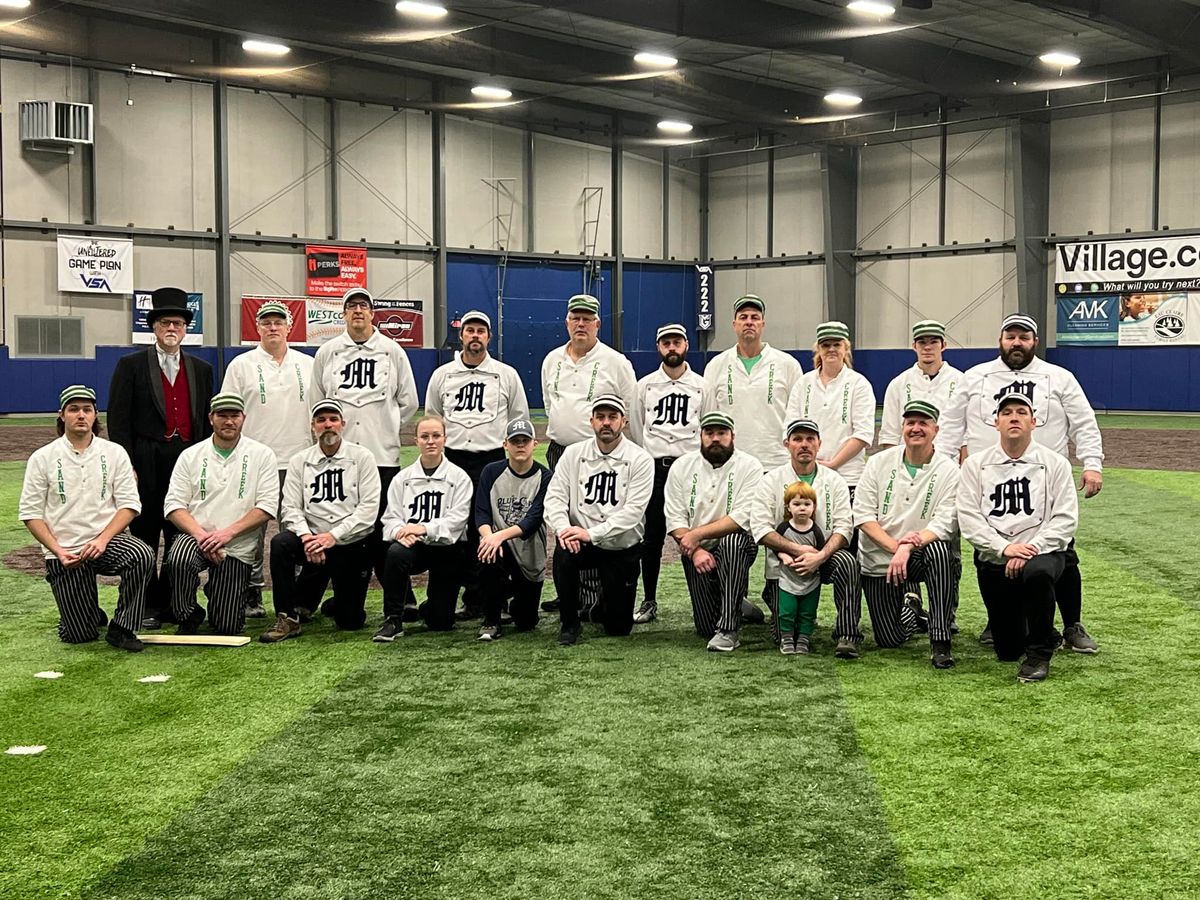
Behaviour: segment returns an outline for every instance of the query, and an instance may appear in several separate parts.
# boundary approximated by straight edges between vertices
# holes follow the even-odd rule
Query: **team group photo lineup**
[[[659,616],[663,560],[680,559],[690,606],[697,650],[734,653],[746,627],[766,627],[782,655],[828,654],[847,662],[919,640],[936,670],[953,669],[955,642],[977,641],[994,649],[997,676],[1033,683],[1047,679],[1055,652],[1096,654],[1100,647],[1084,625],[1084,590],[1075,543],[1081,501],[1101,493],[1104,454],[1096,415],[1074,374],[1039,357],[1039,323],[1022,312],[995,322],[998,355],[963,372],[944,360],[946,325],[928,318],[911,326],[912,365],[894,376],[881,399],[854,366],[852,326],[839,321],[811,322],[811,347],[781,349],[766,341],[773,298],[747,293],[731,301],[734,344],[693,369],[688,327],[669,321],[656,327],[658,367],[638,380],[629,358],[600,340],[602,303],[586,292],[561,300],[565,339],[541,363],[544,429],[517,369],[489,353],[501,324],[479,310],[458,317],[459,351],[432,372],[423,398],[404,348],[375,327],[373,294],[355,287],[341,297],[344,330],[309,355],[288,345],[291,312],[283,301],[262,301],[253,317],[260,342],[218,372],[182,345],[193,314],[182,288],[155,289],[147,319],[155,342],[120,358],[110,376],[107,409],[98,409],[96,384],[62,384],[55,440],[31,453],[20,494],[19,517],[44,552],[46,581],[59,614],[58,637],[69,645],[104,639],[116,649],[141,652],[148,634],[243,636],[249,619],[273,618],[258,641],[322,640],[305,628],[315,618],[381,643],[395,643],[413,631],[460,631],[482,644],[553,623],[562,649],[587,639],[628,638]],[[963,577],[975,577],[988,619],[983,633],[958,633],[959,591]],[[96,578],[119,577],[115,609],[101,608]],[[372,575],[382,588],[382,619],[367,610]],[[749,587],[755,565],[763,566],[762,594]],[[400,457],[409,439],[418,453],[409,466]],[[418,603],[413,578],[424,575],[424,598]]]

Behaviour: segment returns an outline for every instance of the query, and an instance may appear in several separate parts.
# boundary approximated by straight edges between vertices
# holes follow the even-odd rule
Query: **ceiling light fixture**
[[[275,42],[252,39],[242,41],[242,48],[247,52],[271,56],[282,56],[290,53],[290,48],[283,44]]]
[[[825,102],[838,107],[851,107],[856,106],[862,102],[863,98],[856,94],[846,91],[835,90],[828,93],[824,96]]]
[[[31,4],[31,0],[0,0],[0,7],[14,9],[23,9],[28,8]]]
[[[481,99],[499,101],[507,100],[512,97],[512,92],[505,88],[497,86],[481,85],[477,85],[471,88],[472,95]]]
[[[1039,59],[1042,63],[1062,69],[1069,68],[1079,65],[1081,61],[1080,57],[1071,52],[1063,50],[1053,50],[1040,55]]]
[[[425,19],[439,19],[447,15],[447,9],[440,4],[423,0],[400,0],[395,7],[398,13]]]
[[[641,65],[649,66],[659,68],[671,68],[677,65],[678,61],[676,58],[669,55],[643,51],[635,54],[633,58],[635,62]]]
[[[686,134],[691,132],[693,128],[692,124],[682,121],[665,119],[657,122],[657,128],[661,131],[671,134]]]
[[[895,7],[892,3],[881,0],[854,0],[848,3],[846,8],[851,11],[857,13],[882,17],[890,16],[895,13]]]

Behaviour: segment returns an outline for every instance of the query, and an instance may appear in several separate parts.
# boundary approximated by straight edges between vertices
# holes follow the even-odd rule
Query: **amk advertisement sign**
[[[1057,343],[1063,345],[1115,346],[1156,346],[1200,344],[1200,236],[1116,241],[1092,241],[1058,245],[1056,255]]]

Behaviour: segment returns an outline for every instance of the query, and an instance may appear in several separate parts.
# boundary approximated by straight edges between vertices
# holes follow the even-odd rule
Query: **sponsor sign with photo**
[[[155,343],[155,337],[152,329],[148,322],[148,313],[153,308],[151,291],[134,290],[133,293],[131,342],[136,345],[147,345]],[[188,346],[198,346],[203,344],[203,293],[187,293],[187,304],[193,315],[181,344]]]
[[[350,288],[367,288],[367,250],[362,248],[315,245],[309,245],[305,247],[306,279],[306,294],[315,297],[340,297]]]

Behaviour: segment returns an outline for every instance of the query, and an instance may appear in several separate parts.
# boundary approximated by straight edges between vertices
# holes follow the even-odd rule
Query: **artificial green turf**
[[[896,896],[939,897],[1195,897],[1200,805],[1192,763],[1200,751],[1195,625],[1200,551],[1169,537],[1197,519],[1200,475],[1108,469],[1103,494],[1084,503],[1080,543],[1085,581],[1085,619],[1104,648],[1094,659],[1059,653],[1047,684],[1022,686],[972,638],[983,622],[968,562],[954,671],[933,672],[922,641],[885,654],[870,646],[858,663],[834,663],[826,635],[833,608],[826,594],[817,657],[785,659],[768,646],[765,627],[745,629],[743,649],[729,656],[706,654],[693,633],[679,566],[664,569],[663,618],[626,641],[592,636],[570,650],[555,648],[551,624],[490,646],[474,644],[472,627],[445,636],[415,631],[390,648],[318,628],[283,646],[120,654],[103,645],[66,647],[55,642],[49,594],[38,579],[0,571],[0,742],[50,744],[41,757],[0,757],[0,896],[191,897],[541,896],[552,897]],[[0,551],[29,541],[13,516],[20,465],[0,463]],[[139,685],[133,677],[155,670],[174,674],[166,685]],[[40,668],[59,668],[69,677],[45,683],[29,677]]]

